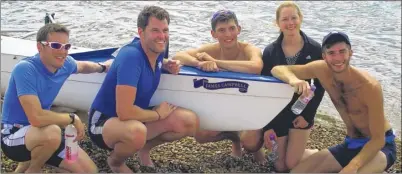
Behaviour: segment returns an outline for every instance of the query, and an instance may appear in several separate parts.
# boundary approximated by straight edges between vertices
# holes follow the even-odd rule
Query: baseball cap
[[[330,44],[341,41],[345,41],[350,47],[351,45],[348,35],[343,32],[335,31],[333,31],[331,32],[324,37],[322,42],[322,46],[323,48],[326,44]]]

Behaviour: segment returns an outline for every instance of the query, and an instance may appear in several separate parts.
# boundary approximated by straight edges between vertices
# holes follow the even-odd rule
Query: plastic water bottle
[[[312,79],[311,84],[311,92],[308,96],[304,97],[301,95],[296,102],[292,105],[291,109],[294,114],[298,115],[302,114],[301,113],[305,108],[309,102],[314,96],[314,91],[316,90],[316,86],[312,83],[314,82]]]
[[[277,151],[278,145],[273,134],[271,134],[270,137],[270,142],[271,140],[273,147],[272,145],[272,149],[271,151],[268,155],[268,159],[273,162],[274,162],[278,159],[278,155]]]
[[[72,125],[70,123],[65,129],[65,158],[67,162],[75,162],[78,157],[78,142],[73,142],[74,140],[77,136],[77,132],[76,128]]]

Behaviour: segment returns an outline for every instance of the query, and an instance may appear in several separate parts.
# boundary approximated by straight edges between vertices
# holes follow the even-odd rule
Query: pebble
[[[265,163],[260,165],[254,162],[251,154],[246,154],[241,158],[235,158],[230,156],[231,148],[231,142],[226,140],[214,143],[198,144],[191,136],[178,141],[163,144],[155,148],[151,152],[151,157],[155,164],[155,168],[141,166],[138,161],[136,154],[127,160],[127,165],[136,173],[214,173],[236,173],[240,172],[249,173],[268,173],[274,171],[272,162]],[[331,124],[323,123],[317,120],[310,136],[307,146],[309,148],[323,149],[342,142],[345,135],[345,131],[344,127],[340,121]],[[108,173],[112,172],[106,162],[108,152],[99,148],[90,141],[88,136],[79,145],[84,149],[95,162],[98,167],[100,173]],[[1,173],[13,172],[17,166],[16,162],[10,160],[1,153]],[[391,173],[401,173],[401,143],[399,139],[397,142],[397,162],[386,172]],[[56,172],[54,168],[47,166],[41,172],[48,173],[52,173]],[[265,151],[266,155],[269,152]]]

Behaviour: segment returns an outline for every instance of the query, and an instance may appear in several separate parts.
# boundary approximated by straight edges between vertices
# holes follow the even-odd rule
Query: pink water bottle
[[[75,162],[78,156],[78,142],[73,142],[74,140],[77,136],[77,132],[76,128],[72,125],[70,123],[65,129],[65,158],[69,163]]]

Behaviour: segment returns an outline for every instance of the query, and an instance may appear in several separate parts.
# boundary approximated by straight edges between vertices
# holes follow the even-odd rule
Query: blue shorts
[[[346,143],[344,141],[342,144],[336,145],[329,148],[328,149],[342,167],[343,167],[347,166],[352,159],[360,152],[363,147],[361,147],[354,149],[350,149],[348,148]],[[386,156],[387,160],[387,165],[385,170],[387,170],[393,165],[396,160],[396,146],[395,141],[391,141],[393,142],[387,142],[381,150]],[[389,136],[393,135],[393,133],[392,129],[387,131],[385,136]]]

